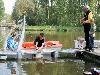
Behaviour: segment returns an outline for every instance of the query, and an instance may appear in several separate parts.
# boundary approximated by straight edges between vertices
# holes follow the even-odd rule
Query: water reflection
[[[68,62],[65,62],[65,63],[46,63],[45,65],[41,65],[39,64],[36,66],[38,69],[36,70],[34,73],[36,73],[34,75],[37,74],[38,71],[38,74],[40,74],[40,75],[81,75],[82,72],[80,70],[80,69],[78,69],[77,65],[75,63],[70,62],[71,64],[69,64]],[[41,69],[39,69],[40,67]],[[31,73],[30,75],[32,75]],[[37,71],[37,70],[39,70]],[[71,65],[72,64],[72,65]],[[76,67],[75,66],[76,66]],[[78,70],[77,70],[78,69]]]
[[[62,62],[62,60],[59,60],[59,63],[58,61],[56,62],[45,61],[45,64],[39,63],[34,63],[30,62],[32,63],[23,64],[22,68],[24,69],[22,70],[25,70],[27,74],[28,75],[81,75],[83,71],[84,67],[83,64],[85,64],[81,61],[77,61],[82,63],[73,62],[73,61],[68,62],[66,61]],[[81,70],[80,68],[81,66]]]
[[[94,63],[89,62],[85,62],[81,60],[77,60],[67,59],[63,60],[61,59],[57,59],[59,60],[55,62],[51,61],[52,62],[48,61],[45,61],[45,64],[39,63],[36,62],[38,61],[21,61],[20,63],[15,61],[6,61],[8,62],[4,61],[5,62],[0,61],[0,75],[83,75],[82,73],[86,70],[88,70],[95,67],[95,68],[99,68],[100,66],[100,65],[98,65]]]
[[[84,66],[84,71],[90,71],[91,68],[100,68],[100,64],[91,62],[92,61],[85,61]],[[88,66],[87,67],[87,65],[88,65]]]
[[[36,66],[36,71],[34,75],[43,75],[44,69],[44,67],[45,65],[41,63],[37,63]]]
[[[0,62],[0,75],[13,75],[11,74],[15,75],[19,75],[18,68],[17,67],[17,63],[15,62],[10,62],[6,61],[8,62]]]
[[[16,64],[13,62],[7,62],[7,69],[11,70],[11,74],[16,74]]]

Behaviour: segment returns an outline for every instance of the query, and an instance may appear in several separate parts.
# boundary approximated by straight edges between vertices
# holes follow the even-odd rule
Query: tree
[[[80,24],[80,20],[83,16],[83,13],[82,9],[83,5],[88,4],[91,8],[92,9],[94,14],[95,14],[95,17],[97,21],[96,23],[99,23],[99,17],[96,15],[100,13],[99,11],[100,9],[100,1],[98,0],[17,0],[14,8],[12,16],[13,16],[13,17],[16,21],[16,22],[24,16],[22,15],[26,15],[26,21],[28,25],[41,25],[45,24],[46,25],[67,26],[81,26]],[[97,3],[99,8],[95,7],[97,6]]]
[[[23,15],[28,16],[28,13],[30,9],[33,13],[34,11],[34,7],[35,7],[32,0],[17,0],[15,4],[15,6],[13,10],[12,16],[13,18],[16,22],[17,24],[18,20],[19,20],[23,18]]]
[[[0,21],[1,21],[4,15],[4,4],[2,0],[0,0]]]

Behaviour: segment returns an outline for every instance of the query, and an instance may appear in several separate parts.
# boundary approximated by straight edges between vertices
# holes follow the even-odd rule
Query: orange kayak
[[[45,43],[45,47],[48,48],[62,48],[62,44],[58,41],[46,41]],[[22,47],[27,49],[28,48],[36,48],[35,43],[34,45],[34,41],[32,42],[24,42],[22,45]]]

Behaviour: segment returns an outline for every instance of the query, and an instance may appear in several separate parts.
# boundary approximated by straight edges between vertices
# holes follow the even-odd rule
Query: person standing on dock
[[[85,50],[89,50],[90,52],[90,47],[89,44],[90,46],[89,42],[90,44],[89,37],[89,32],[91,28],[91,25],[94,23],[93,14],[90,10],[90,7],[87,5],[86,4],[83,8],[84,13],[85,13],[84,17],[81,21],[82,24],[84,28],[85,37],[86,45]]]
[[[35,39],[34,43],[36,46],[37,54],[36,55],[36,59],[39,59],[41,63],[42,62],[44,61],[40,59],[43,59],[42,50],[45,45],[44,43],[45,41],[44,33],[40,33]]]

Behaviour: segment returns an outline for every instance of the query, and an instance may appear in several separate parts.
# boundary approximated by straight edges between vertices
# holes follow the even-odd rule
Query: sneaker
[[[83,49],[87,50],[90,48],[86,47]]]
[[[89,51],[88,47],[86,50],[85,48],[85,51]]]
[[[94,48],[92,48],[91,51],[94,52]]]

